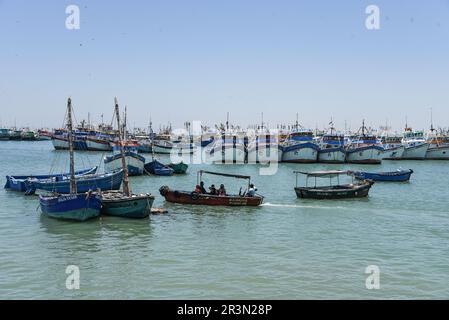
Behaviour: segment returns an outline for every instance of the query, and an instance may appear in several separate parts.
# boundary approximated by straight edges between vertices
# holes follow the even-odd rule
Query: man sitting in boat
[[[221,196],[226,196],[227,194],[226,195],[226,190],[224,186],[224,184],[221,184],[219,189],[218,191],[218,195]]]
[[[208,193],[211,195],[218,195],[218,193],[217,189],[216,189],[214,184],[212,184],[211,187],[209,187],[210,192]]]
[[[194,192],[198,193],[202,193],[202,190],[200,185],[196,185]]]
[[[254,197],[256,193],[257,189],[258,188],[255,188],[254,184],[250,184],[249,188],[246,194],[247,197]]]

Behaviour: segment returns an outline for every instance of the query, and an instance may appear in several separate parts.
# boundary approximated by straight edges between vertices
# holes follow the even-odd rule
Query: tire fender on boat
[[[190,194],[192,200],[198,200],[199,198],[199,193],[194,191]]]

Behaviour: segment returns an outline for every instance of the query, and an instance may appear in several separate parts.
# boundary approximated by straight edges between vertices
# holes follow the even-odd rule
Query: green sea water
[[[357,166],[353,165],[280,164],[277,173],[271,176],[260,176],[258,165],[190,165],[187,175],[168,177],[143,176],[130,178],[135,192],[150,192],[156,196],[154,206],[167,208],[169,213],[142,220],[130,220],[113,217],[103,217],[83,223],[57,221],[40,215],[37,197],[0,189],[0,299],[40,299],[44,298],[67,299],[359,299],[449,299],[449,161],[385,161],[382,165]],[[375,183],[367,199],[325,201],[297,199],[293,189],[295,185],[293,170],[362,169],[374,171],[394,170],[400,167],[415,170],[410,183]],[[163,185],[192,191],[196,183],[196,171],[204,169],[251,175],[260,193],[265,196],[264,206],[257,208],[224,208],[180,205],[165,203],[157,190]],[[68,170],[66,152],[53,150],[51,142],[14,142],[0,141],[0,177],[10,174],[49,173],[51,169]],[[77,168],[101,164],[102,153],[76,153]],[[80,271],[80,290],[66,289],[67,265],[77,265]],[[380,288],[369,290],[366,286],[366,267],[375,264],[380,270]],[[226,184],[228,192],[237,191],[243,183],[236,180],[210,176],[205,179],[206,184]]]

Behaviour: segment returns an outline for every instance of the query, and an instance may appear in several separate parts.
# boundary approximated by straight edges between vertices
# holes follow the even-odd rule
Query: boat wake
[[[328,206],[330,207],[315,205],[305,205],[285,204],[275,204],[267,202],[260,205],[262,206],[271,207],[276,207],[295,208],[304,208],[323,209],[347,209],[346,207]]]

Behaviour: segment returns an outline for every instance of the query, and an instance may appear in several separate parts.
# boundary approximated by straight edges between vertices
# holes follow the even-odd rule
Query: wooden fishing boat
[[[70,178],[70,173],[66,173],[64,174],[59,174],[37,175],[16,175],[6,176],[6,183],[4,187],[5,189],[9,189],[17,191],[24,192],[27,190],[26,180],[30,179],[31,180],[46,180],[50,179],[59,180],[66,180]],[[95,174],[98,168],[99,167],[93,167],[93,168],[75,171],[75,176],[81,176]]]
[[[334,171],[325,171],[307,172],[293,171],[296,175],[296,186],[294,189],[298,198],[325,199],[357,198],[368,196],[369,191],[374,182],[371,180],[364,180],[360,182],[347,184],[340,184],[339,177],[341,175],[348,175],[352,176],[352,171],[340,171],[336,170]],[[306,187],[298,187],[298,174],[306,175]],[[330,183],[329,185],[321,186],[317,186],[317,178],[325,178],[329,179]],[[311,187],[308,186],[308,178],[315,178],[315,184]],[[332,185],[332,179],[336,177],[338,181],[336,185]]]
[[[247,191],[241,192],[237,195],[214,195],[196,192],[173,190],[166,186],[162,186],[159,190],[161,195],[169,202],[175,203],[199,205],[222,206],[258,206],[262,204],[264,197],[260,195],[248,196]],[[220,173],[200,170],[198,173],[198,184],[199,186],[203,174],[207,174],[248,180],[248,191],[251,184],[250,180],[250,176]]]
[[[80,193],[89,191],[90,190],[118,190],[120,187],[124,171],[120,170],[115,172],[109,173],[89,175],[75,176],[76,184],[76,192]],[[26,190],[26,195],[32,195],[38,190],[52,192],[56,192],[62,194],[66,194],[70,193],[70,179],[64,179],[60,180],[52,178],[43,180],[29,179],[25,180]]]
[[[144,218],[149,216],[154,199],[154,197],[150,194],[133,194],[130,187],[128,168],[125,157],[125,149],[121,139],[122,135],[119,131],[119,142],[123,177],[123,191],[109,191],[101,193],[102,199],[102,213],[106,215],[116,216],[128,218]],[[121,131],[119,107],[118,104],[117,99],[115,99],[115,112],[119,130]]]
[[[180,163],[170,163],[168,166],[173,169],[174,173],[177,174],[185,174],[188,168],[188,165],[182,162],[178,162]]]
[[[67,107],[67,119],[68,137],[70,161],[70,194],[66,195],[57,194],[47,195],[40,195],[39,198],[40,207],[43,214],[50,217],[60,219],[69,220],[84,221],[99,216],[101,207],[101,197],[97,194],[90,191],[86,193],[77,193],[77,182],[75,177],[74,162],[73,134],[72,121],[72,111],[71,100],[69,97]]]
[[[374,173],[357,171],[353,172],[354,177],[357,179],[362,180],[385,181],[400,182],[409,181],[410,177],[413,172],[413,170],[409,169],[407,170],[400,170],[389,172],[382,172]]]
[[[156,161],[155,159],[150,162],[146,164],[145,164],[144,168],[146,172],[151,174],[163,176],[170,176],[174,173],[174,169],[170,168],[170,167],[163,164],[157,160]]]

